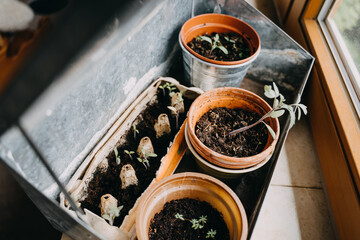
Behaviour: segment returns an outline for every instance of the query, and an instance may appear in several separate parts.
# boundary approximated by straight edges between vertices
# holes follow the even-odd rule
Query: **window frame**
[[[351,55],[346,47],[342,46],[346,45],[335,23],[331,18],[333,17],[340,5],[342,1],[340,0],[325,0],[316,19],[317,19],[323,34],[326,40],[330,50],[337,65],[344,82],[349,95],[356,110],[358,117],[360,117],[360,76]]]
[[[335,61],[329,48],[326,40],[323,34],[317,18],[321,8],[325,2],[325,0],[309,0],[300,19],[301,25],[311,52],[316,57],[315,67],[317,72],[332,115],[333,120],[345,153],[347,157],[349,166],[353,175],[353,179],[357,186],[357,189],[360,189],[360,147],[360,125],[359,118],[355,117],[357,114],[355,109],[347,92],[345,85]]]
[[[326,0],[306,0],[300,14],[293,17],[300,29],[300,38],[304,43],[316,60],[311,78],[309,82],[308,95],[309,117],[324,179],[329,201],[340,239],[360,239],[360,230],[358,226],[360,219],[360,121],[344,82],[339,69],[334,58],[321,28],[318,18],[319,13]],[[336,1],[338,4],[341,0]]]

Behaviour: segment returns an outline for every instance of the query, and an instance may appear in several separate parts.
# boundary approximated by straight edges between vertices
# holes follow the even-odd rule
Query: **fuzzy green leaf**
[[[157,157],[157,154],[153,153],[150,153],[146,155],[149,157]]]
[[[301,116],[301,110],[297,105],[295,111],[299,112],[298,113],[298,120],[300,120]]]
[[[275,98],[276,96],[275,92],[270,85],[265,85],[264,88],[264,95],[269,98],[272,99],[270,98]]]
[[[273,104],[273,109],[276,109],[279,105],[280,102],[279,101],[277,98],[275,98]]]
[[[273,82],[273,86],[276,98],[277,97],[278,97],[280,93],[279,94],[279,90],[275,83],[276,82]]]
[[[216,230],[210,229],[207,233],[206,238],[215,238],[216,234]]]
[[[121,161],[120,157],[118,156],[116,159],[117,166],[118,165],[120,165]]]
[[[219,49],[224,52],[224,54],[228,55],[226,54],[228,54],[228,50],[223,46],[218,46]]]
[[[207,222],[207,216],[202,216],[199,218],[199,222],[202,222],[203,224]]]
[[[117,147],[114,147],[115,158],[116,157],[118,156],[118,152]]]
[[[276,137],[276,135],[273,129],[267,124],[263,121],[262,122],[266,127],[273,138],[274,140]]]
[[[104,218],[106,220],[110,221],[111,219],[109,215],[108,214],[104,214],[103,216],[102,214],[102,218]]]
[[[219,41],[219,35],[217,33],[214,38],[214,41],[217,42]]]
[[[230,39],[226,36],[223,38],[228,41],[230,41]]]
[[[177,219],[184,220],[183,215],[178,213],[176,214],[175,215],[176,220]]]
[[[167,106],[168,108],[169,109],[175,113],[177,113],[177,109],[176,108],[171,106]]]
[[[285,110],[281,109],[279,110],[277,110],[270,113],[270,117],[275,118],[277,118],[281,116],[285,113]]]
[[[296,118],[294,110],[291,106],[286,105],[285,109],[288,110],[288,111],[290,115],[290,123],[289,128],[292,128],[295,123]]]
[[[306,114],[307,116],[307,106],[306,106],[303,104],[299,103],[298,105],[302,110],[305,116]]]

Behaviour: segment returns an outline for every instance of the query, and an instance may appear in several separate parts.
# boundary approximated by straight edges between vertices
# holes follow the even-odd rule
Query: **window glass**
[[[335,9],[333,18],[334,22],[340,33],[345,43],[354,62],[358,72],[360,71],[360,0],[342,0],[339,5],[337,9]]]

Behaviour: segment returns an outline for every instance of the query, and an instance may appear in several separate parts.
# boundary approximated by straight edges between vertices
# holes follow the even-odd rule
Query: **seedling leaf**
[[[275,97],[278,97],[280,93],[279,92],[278,88],[275,83],[276,82],[273,82],[273,86],[275,94]]]
[[[146,155],[149,157],[157,157],[157,154],[153,153],[150,153]]]
[[[269,98],[271,99],[276,97],[275,91],[271,89],[273,88],[269,85],[265,85],[264,88],[264,95]]]
[[[169,109],[175,113],[177,113],[177,109],[176,108],[171,106],[167,106],[168,108]]]
[[[207,233],[206,238],[215,238],[216,232],[216,230],[210,229]]]
[[[223,46],[218,46],[219,49],[225,53],[223,54],[228,54],[228,50]]]
[[[202,41],[206,41],[209,42],[212,46],[212,42],[211,38],[210,38],[206,36],[200,36],[200,38]]]
[[[177,213],[176,215],[175,213],[175,218],[182,220],[186,220],[184,219],[182,214]]]
[[[281,109],[279,110],[277,110],[270,113],[270,117],[275,118],[277,118],[281,116],[285,113],[285,110]]]
[[[263,121],[262,122],[266,127],[273,138],[274,140],[276,137],[276,135],[273,129],[267,124]]]
[[[301,108],[305,115],[307,115],[307,106],[306,106],[303,104],[299,103],[298,106]]]
[[[110,221],[111,218],[110,217],[108,214],[104,214],[103,216],[102,214],[102,218],[104,218],[106,220]]]

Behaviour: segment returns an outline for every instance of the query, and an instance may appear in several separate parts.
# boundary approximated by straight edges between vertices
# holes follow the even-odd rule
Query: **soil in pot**
[[[173,200],[165,204],[163,210],[155,215],[151,222],[149,232],[149,240],[169,239],[173,240],[184,239],[190,240],[195,239],[219,239],[226,240],[230,239],[228,230],[225,222],[220,212],[215,209],[207,202],[188,198],[182,198],[184,199]]]
[[[268,131],[263,124],[259,124],[243,132],[233,135],[227,135],[232,131],[242,127],[247,126],[257,121],[261,116],[254,112],[250,112],[243,109],[230,109],[222,107],[211,110],[203,115],[196,124],[195,133],[197,137],[201,142],[212,150],[227,156],[236,157],[246,157],[258,154],[264,149],[268,138]]]
[[[132,126],[122,138],[124,143],[117,147],[118,155],[121,161],[118,166],[115,155],[113,151],[107,156],[108,166],[107,170],[97,169],[88,185],[86,198],[80,202],[82,208],[86,208],[101,217],[101,212],[99,207],[101,196],[109,193],[118,200],[118,206],[124,206],[120,212],[120,216],[115,218],[114,222],[114,226],[120,226],[124,218],[135,203],[138,198],[146,189],[155,177],[161,163],[161,158],[166,155],[169,144],[174,138],[179,129],[176,129],[176,118],[171,115],[171,111],[167,108],[170,104],[169,89],[158,89],[155,99],[149,102],[145,109],[142,111],[134,122],[137,122],[136,129],[138,132],[134,133],[134,129]],[[157,157],[153,157],[149,158],[149,163],[150,167],[146,168],[143,164],[137,160],[138,156],[136,152],[138,146],[141,138],[146,136],[150,138]],[[119,177],[121,169],[125,164],[131,164],[135,171],[138,181],[138,185],[131,185],[122,190],[122,183]],[[161,113],[166,113],[169,117],[171,128],[171,133],[156,139],[156,133],[154,129],[154,125],[158,117]],[[185,109],[188,110],[193,100],[184,98]],[[179,128],[186,117],[186,110],[185,113],[180,113],[179,118]],[[125,150],[135,152],[129,155],[124,152]],[[179,92],[176,88],[175,92]]]
[[[248,42],[239,34],[234,32],[224,33],[216,33],[214,32],[210,34],[205,34],[201,36],[195,38],[187,44],[192,50],[201,55],[205,57],[213,60],[222,61],[236,61],[248,58],[252,54]]]

